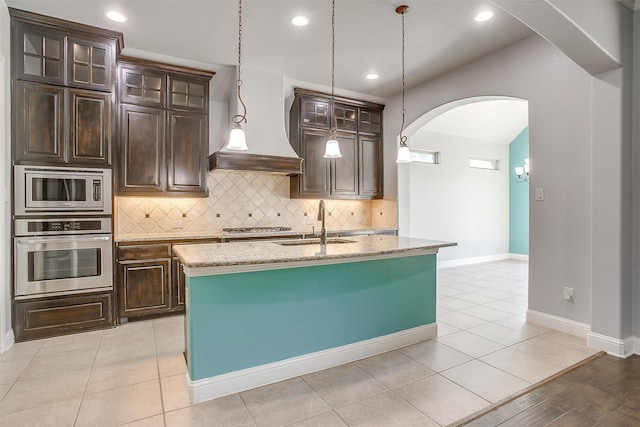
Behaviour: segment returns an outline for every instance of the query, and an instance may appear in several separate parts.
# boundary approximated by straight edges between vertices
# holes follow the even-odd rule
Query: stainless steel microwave
[[[111,187],[111,169],[64,167],[54,167],[15,165],[14,169],[15,201],[15,215],[70,214],[76,215],[80,214],[107,215],[112,214]]]

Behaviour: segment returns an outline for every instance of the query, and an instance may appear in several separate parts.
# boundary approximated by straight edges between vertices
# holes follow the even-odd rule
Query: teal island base
[[[436,337],[436,253],[424,255],[379,257],[290,266],[285,263],[275,264],[271,270],[261,266],[260,271],[243,271],[186,269],[186,347],[190,396],[192,403],[219,397],[346,363]]]

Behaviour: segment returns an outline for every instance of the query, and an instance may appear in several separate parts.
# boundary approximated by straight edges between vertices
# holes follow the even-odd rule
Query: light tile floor
[[[429,426],[448,425],[588,357],[596,352],[586,347],[585,340],[527,323],[525,317],[527,302],[527,263],[519,261],[499,261],[460,267],[441,269],[438,273],[438,338],[352,363],[196,405],[189,405],[185,377],[183,315],[130,323],[117,328],[16,344],[0,357],[0,425],[5,426],[239,426]]]

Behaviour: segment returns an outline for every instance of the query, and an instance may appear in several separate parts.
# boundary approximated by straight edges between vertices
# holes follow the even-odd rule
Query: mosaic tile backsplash
[[[209,173],[209,198],[116,197],[116,235],[191,232],[214,232],[226,227],[275,226],[286,226],[296,229],[318,228],[320,223],[317,219],[319,200],[289,199],[289,178],[282,175],[236,171],[214,170]],[[361,229],[366,228],[397,228],[396,202],[391,200],[355,201],[326,200],[326,225],[329,230]]]

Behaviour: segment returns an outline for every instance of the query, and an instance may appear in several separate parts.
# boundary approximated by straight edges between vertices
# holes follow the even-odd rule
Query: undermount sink
[[[312,245],[316,245],[320,244],[320,238],[314,238],[312,239],[307,239],[295,240],[276,242],[278,244],[284,246],[289,246]],[[356,241],[346,239],[336,238],[327,239],[327,244],[336,244],[353,243]]]

